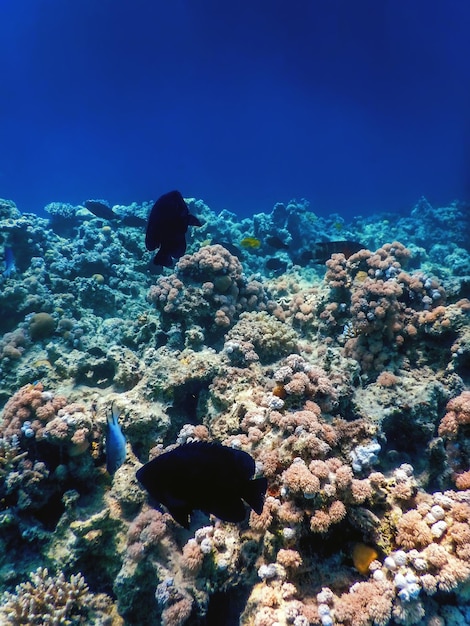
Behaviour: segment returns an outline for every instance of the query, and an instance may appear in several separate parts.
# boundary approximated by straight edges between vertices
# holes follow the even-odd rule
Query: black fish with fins
[[[105,202],[96,200],[88,200],[83,204],[87,209],[97,217],[108,221],[115,220],[119,220],[123,226],[136,227],[146,226],[147,221],[146,219],[130,214],[122,216],[122,217],[114,212]]]
[[[150,251],[160,248],[153,260],[153,264],[169,267],[173,267],[173,260],[181,257],[186,252],[186,233],[189,225],[201,227],[201,223],[195,216],[190,214],[187,206],[180,192],[175,190],[162,195],[153,206],[148,219],[145,241],[146,248]]]
[[[121,221],[122,225],[132,227],[138,227],[145,226],[147,222],[147,220],[138,216],[130,214],[123,216]]]
[[[265,267],[275,273],[284,273],[286,270],[288,265],[287,262],[277,257],[271,257],[266,260]]]
[[[279,250],[284,249],[288,249],[289,245],[282,241],[278,236],[274,235],[266,237],[265,242],[270,246],[274,248]]]
[[[300,256],[300,264],[305,264],[312,260],[315,263],[325,263],[334,253],[342,253],[346,259],[350,257],[353,254],[364,248],[364,245],[358,242],[346,240],[334,241],[318,242],[312,245],[312,250],[305,250]]]
[[[83,204],[87,209],[97,217],[108,220],[118,219],[119,217],[107,204],[102,201],[96,200],[88,200]]]
[[[264,477],[253,479],[255,472],[255,461],[248,453],[219,444],[199,441],[182,445],[153,459],[138,470],[136,476],[154,500],[166,507],[174,519],[185,528],[189,528],[190,515],[195,510],[200,510],[208,514],[213,514],[220,519],[230,522],[242,522],[247,514],[243,500],[259,515],[262,511],[268,481]]]

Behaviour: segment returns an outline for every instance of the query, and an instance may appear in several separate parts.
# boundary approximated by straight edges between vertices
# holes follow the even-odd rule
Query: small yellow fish
[[[248,249],[257,249],[259,248],[261,244],[260,240],[254,237],[245,237],[245,238],[241,240],[240,244],[243,248]]]

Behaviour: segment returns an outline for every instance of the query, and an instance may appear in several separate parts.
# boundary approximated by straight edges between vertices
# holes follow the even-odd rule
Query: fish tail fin
[[[242,495],[243,498],[257,514],[261,514],[263,508],[265,495],[267,488],[267,479],[264,477],[252,480],[246,482]]]
[[[160,249],[156,255],[153,260],[153,263],[158,266],[171,267],[173,266],[173,261],[170,255]]]
[[[111,410],[107,413],[107,420],[108,424],[118,424],[118,422],[120,414],[115,402],[112,402],[111,406]]]

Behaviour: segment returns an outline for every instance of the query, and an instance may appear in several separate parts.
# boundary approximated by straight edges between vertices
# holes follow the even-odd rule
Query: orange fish
[[[356,543],[353,548],[352,557],[354,565],[357,571],[365,576],[369,571],[369,566],[374,560],[378,558],[378,552],[374,548],[363,543]]]

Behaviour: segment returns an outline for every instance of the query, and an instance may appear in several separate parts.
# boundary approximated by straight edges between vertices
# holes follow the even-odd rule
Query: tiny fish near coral
[[[126,457],[126,440],[118,423],[119,413],[114,403],[112,404],[111,411],[107,416],[106,449],[106,464],[109,474],[113,475],[124,462]]]
[[[268,481],[264,477],[252,479],[255,472],[255,461],[248,453],[216,443],[210,443],[201,441],[182,445],[153,459],[138,470],[136,476],[154,500],[166,507],[174,519],[185,528],[189,528],[189,518],[193,510],[197,509],[229,522],[240,522],[244,520],[246,511],[243,501],[250,505],[256,513],[261,514]]]

